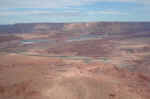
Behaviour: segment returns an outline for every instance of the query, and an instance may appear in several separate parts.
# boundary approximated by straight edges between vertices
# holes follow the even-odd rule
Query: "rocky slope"
[[[150,22],[92,22],[90,23],[29,23],[23,24],[5,25],[0,25],[0,33],[38,33],[48,33],[52,32],[61,33],[110,33],[108,34],[115,33],[126,33],[143,32],[150,31]]]

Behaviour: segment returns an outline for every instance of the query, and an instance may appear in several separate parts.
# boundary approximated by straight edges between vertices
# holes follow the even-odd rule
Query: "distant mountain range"
[[[120,33],[129,33],[142,32],[146,32],[150,31],[150,22],[91,22],[87,23],[23,23],[11,25],[0,25],[0,34],[5,33],[49,33],[53,32],[60,33],[92,33],[96,34],[103,33]]]

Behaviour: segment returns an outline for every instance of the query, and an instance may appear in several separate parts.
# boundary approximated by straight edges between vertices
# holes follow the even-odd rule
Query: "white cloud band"
[[[58,8],[71,6],[84,5],[93,3],[98,2],[130,2],[144,4],[150,4],[150,0],[0,0],[0,7],[5,8]]]

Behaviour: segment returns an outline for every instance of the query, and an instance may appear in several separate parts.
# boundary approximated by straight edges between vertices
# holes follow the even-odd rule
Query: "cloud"
[[[58,9],[56,10],[52,9],[54,10],[49,9],[45,10],[45,9],[40,10],[38,9],[26,10],[28,9],[21,11],[23,10],[0,10],[1,11],[0,15],[1,17],[14,16],[39,16],[58,17],[56,18],[63,17],[76,17],[83,16],[81,17],[86,16],[101,15],[128,15],[128,13],[126,12],[122,12],[118,10],[105,9],[103,10],[87,10],[83,11],[71,9],[63,10],[59,9],[58,11]]]
[[[91,12],[93,11],[89,12],[89,14],[93,14],[106,15],[128,15],[128,13],[126,12],[122,12],[115,10],[105,10],[101,11],[95,11]]]
[[[104,20],[108,21],[109,20],[135,20],[139,21],[139,19],[142,20],[150,20],[149,18],[150,14],[148,13],[150,9],[150,0],[0,0],[0,20],[1,24],[3,23],[7,24],[5,23],[28,22],[60,22],[58,21],[63,22],[82,21],[87,21],[92,20],[97,21]]]
[[[150,0],[0,0],[0,6],[3,8],[59,8],[72,6],[76,6],[89,4],[99,2],[130,2],[144,4],[150,4]]]
[[[33,16],[43,16],[58,17],[66,17],[75,16],[79,16],[82,14],[78,11],[70,10],[66,11],[68,10],[60,11],[56,11],[42,10],[28,10],[22,11],[12,10],[14,11],[10,10],[1,10],[0,16],[2,17],[13,16],[30,16],[28,15]]]

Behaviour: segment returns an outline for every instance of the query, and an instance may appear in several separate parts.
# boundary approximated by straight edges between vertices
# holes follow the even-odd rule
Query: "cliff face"
[[[47,33],[51,32],[62,33],[97,33],[95,34],[104,33],[124,33],[141,32],[145,32],[150,31],[150,22],[92,22],[90,23],[28,23],[24,24],[6,25],[0,25],[0,33]]]

